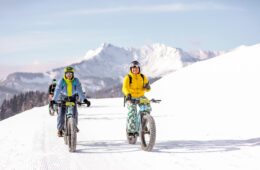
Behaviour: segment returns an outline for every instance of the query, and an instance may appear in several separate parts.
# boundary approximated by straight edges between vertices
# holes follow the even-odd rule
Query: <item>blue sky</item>
[[[256,0],[233,0],[227,1],[223,0],[201,1],[181,0],[183,1],[157,0],[75,0],[71,1],[61,0],[0,0],[0,50],[1,66],[15,66],[16,69],[22,66],[42,63],[61,62],[83,56],[88,50],[97,48],[104,42],[113,44],[122,47],[137,47],[154,43],[162,43],[168,46],[177,47],[186,50],[202,49],[205,50],[227,50],[242,45],[252,45],[260,43],[260,2]]]

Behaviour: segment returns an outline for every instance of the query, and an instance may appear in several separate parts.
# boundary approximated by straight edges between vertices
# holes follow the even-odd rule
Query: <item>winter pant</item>
[[[62,130],[64,126],[65,118],[66,106],[62,105],[64,106],[59,107],[59,111],[58,109],[59,113],[57,119],[57,128],[58,130]],[[75,105],[74,110],[76,122],[76,126],[78,123],[78,116],[77,105]]]
[[[140,107],[142,104],[143,103],[136,104],[131,102],[132,101],[127,101],[128,114],[127,119],[127,133],[132,133],[136,132],[136,127],[137,125],[136,126],[137,114],[137,105]],[[148,103],[146,107],[146,108],[145,112],[146,111],[150,113],[152,109],[150,105],[150,103]],[[146,98],[144,95],[143,97],[133,98],[131,99],[135,99]]]

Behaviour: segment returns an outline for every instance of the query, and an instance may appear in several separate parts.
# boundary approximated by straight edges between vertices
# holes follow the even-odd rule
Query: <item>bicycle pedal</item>
[[[150,134],[150,132],[148,131],[144,131],[144,134]]]

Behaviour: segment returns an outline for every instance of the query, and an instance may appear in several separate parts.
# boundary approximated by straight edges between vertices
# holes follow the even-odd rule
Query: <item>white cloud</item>
[[[112,8],[89,9],[81,10],[68,11],[62,14],[63,15],[80,15],[99,14],[111,13],[124,12],[173,12],[184,11],[188,11],[215,10],[243,10],[242,8],[232,7],[220,4],[212,3],[208,2],[210,3],[197,3],[191,4],[175,3],[162,5],[144,6],[130,6],[128,7],[124,6]]]
[[[40,61],[38,60],[34,60],[33,63],[34,66],[39,66],[40,65]]]

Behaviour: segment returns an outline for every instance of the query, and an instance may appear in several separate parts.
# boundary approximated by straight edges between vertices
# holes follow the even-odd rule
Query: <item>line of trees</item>
[[[48,104],[48,94],[44,92],[34,91],[28,91],[30,92],[23,93],[16,95],[15,95],[9,100],[4,100],[1,107],[0,108],[0,120],[2,120],[15,115],[17,114],[33,108],[34,107],[38,107],[43,106]]]

